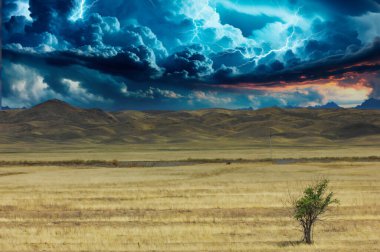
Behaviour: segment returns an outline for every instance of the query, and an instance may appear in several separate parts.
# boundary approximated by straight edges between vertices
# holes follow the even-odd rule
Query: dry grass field
[[[333,163],[304,163],[282,164],[262,163],[202,164],[190,166],[142,168],[60,167],[0,167],[0,251],[211,251],[380,251],[380,162],[337,162]],[[330,178],[332,189],[341,203],[338,207],[332,208],[323,221],[318,223],[315,232],[315,243],[310,246],[296,243],[302,238],[296,224],[289,216],[287,201],[289,195],[297,195],[305,185],[320,177]],[[51,154],[41,154],[42,150],[28,155],[7,153],[3,151],[0,156],[2,160],[40,159],[59,160],[58,151]],[[120,151],[108,158],[144,160],[143,151]],[[145,159],[160,160],[171,157],[169,149],[160,151],[146,150]],[[376,148],[361,151],[359,147],[355,150],[338,151],[334,154],[343,156],[358,155],[368,156],[376,153]],[[95,155],[99,150],[78,153],[74,158],[106,157],[107,153]],[[177,159],[192,157],[202,157],[202,151],[195,152],[178,151]],[[334,153],[322,149],[311,153],[315,156]],[[223,155],[222,151],[207,152],[213,158]],[[240,152],[225,150],[226,155],[237,157]],[[302,155],[303,151],[293,151],[293,156]],[[74,157],[62,150],[64,158]],[[267,155],[267,150],[262,150],[262,156]],[[254,151],[245,151],[243,157]]]
[[[225,142],[221,143],[212,141],[195,144],[176,144],[132,145],[76,144],[69,145],[65,144],[60,145],[55,143],[51,144],[28,144],[24,143],[6,144],[0,144],[0,161],[20,161],[24,160],[39,161],[86,160],[121,160],[146,161],[169,160],[204,159],[248,159],[253,160],[270,158],[269,144],[267,140],[259,145],[236,141],[232,143]],[[273,159],[290,158],[307,158],[344,157],[359,157],[380,156],[380,137],[378,143],[374,137],[365,142],[361,145],[344,142],[340,143],[334,143],[327,145],[317,145],[307,141],[302,145],[288,144],[273,138]]]

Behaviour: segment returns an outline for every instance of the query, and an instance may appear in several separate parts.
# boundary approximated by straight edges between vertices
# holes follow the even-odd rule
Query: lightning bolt
[[[79,5],[77,2],[77,6],[74,10],[72,16],[68,19],[75,22],[76,21],[79,19],[83,19],[84,12],[85,10],[86,0],[80,0]]]
[[[69,20],[75,22],[80,19],[83,19],[86,11],[87,11],[93,7],[98,1],[98,0],[93,1],[91,4],[87,4],[86,1],[86,0],[79,0],[78,2],[77,0],[77,5],[72,14]]]
[[[194,29],[192,30],[193,34],[193,36],[191,40],[191,43],[194,43],[195,40],[201,40],[199,36],[199,31],[202,27],[203,29],[202,20],[200,18],[201,15],[209,5],[209,0],[207,0],[206,4],[205,4],[201,10],[200,9],[194,19],[192,19],[192,22],[194,26]]]
[[[245,53],[244,54],[241,52],[244,58],[250,59],[248,61],[238,66],[240,68],[252,63],[258,64],[259,61],[273,53],[285,52],[288,50],[296,48],[297,46],[301,44],[306,40],[310,38],[310,37],[299,40],[293,41],[295,36],[296,28],[298,25],[300,19],[299,14],[299,13],[302,8],[303,7],[299,7],[295,13],[294,16],[295,16],[295,20],[296,21],[291,24],[291,32],[287,37],[285,41],[285,44],[281,47],[276,49],[272,49],[265,53],[260,53],[262,54],[258,55],[253,56],[250,52],[249,54]]]
[[[79,7],[79,18],[82,19],[83,19],[83,15],[85,10],[85,0],[81,0]]]
[[[217,44],[214,46],[220,47],[222,52],[217,55],[217,57],[223,57],[221,56],[237,53],[241,55],[245,60],[245,62],[237,67],[240,68],[253,63],[257,65],[260,60],[267,57],[273,53],[282,53],[292,49],[292,50],[303,44],[307,40],[314,36],[315,34],[302,39],[296,38],[296,29],[298,26],[301,19],[300,14],[303,7],[301,6],[294,12],[292,21],[286,26],[286,32],[288,33],[284,41],[283,45],[277,48],[271,49],[268,51],[263,50],[259,53],[255,52],[255,47],[260,48],[260,45],[255,41],[248,47],[244,50],[237,48],[225,48]],[[200,32],[204,26],[204,20],[201,19],[201,16],[209,5],[207,0],[207,3],[202,8],[198,10],[196,14],[191,20],[193,24],[193,29],[187,32],[192,34],[190,42],[193,43],[199,42],[203,42],[200,36]]]

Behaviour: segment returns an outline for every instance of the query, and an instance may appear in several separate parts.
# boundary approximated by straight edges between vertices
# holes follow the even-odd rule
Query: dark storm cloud
[[[263,14],[259,15],[249,15],[244,13],[240,13],[236,11],[227,8],[222,5],[217,5],[217,11],[220,15],[222,25],[223,24],[229,24],[235,27],[240,29],[245,37],[248,37],[252,35],[252,31],[261,29],[269,23],[282,22],[280,18]]]
[[[2,12],[2,20],[5,21],[9,20],[12,16],[18,15],[22,15],[26,8],[28,0],[4,0],[1,2]]]
[[[357,1],[335,0],[321,0],[315,1],[317,0],[313,0],[311,1],[319,3],[325,6],[333,12],[338,13],[345,15],[353,15],[355,16],[364,14],[368,12],[380,12],[380,1],[378,0],[363,0]]]
[[[14,62],[21,62],[28,65],[34,65],[38,62],[43,62],[45,66],[49,66],[58,68],[72,66],[80,66],[100,71],[107,74],[112,74],[125,77],[129,79],[139,81],[152,80],[160,74],[160,70],[156,65],[152,65],[151,57],[153,52],[144,46],[132,47],[116,54],[115,56],[105,57],[102,55],[82,55],[75,52],[55,52],[40,54],[19,52],[11,50],[3,50],[3,54],[4,58],[11,60]]]
[[[159,95],[147,96],[149,85],[154,85],[155,94],[167,94],[166,100],[176,97],[196,97],[185,94],[196,88],[205,93],[210,86],[221,84],[237,85],[243,83],[261,86],[278,86],[288,82],[294,83],[341,77],[350,74],[378,73],[380,58],[379,31],[374,21],[380,20],[380,0],[353,1],[299,0],[257,1],[253,9],[252,1],[244,0],[233,1],[227,0],[194,1],[132,0],[93,1],[87,0],[81,10],[79,0],[58,1],[53,0],[5,0],[2,9],[4,23],[2,29],[4,59],[8,62],[9,69],[34,69],[34,79],[48,90],[64,96],[75,95],[79,96],[80,92],[88,92],[88,97],[97,97],[117,101],[138,96],[162,101]],[[8,70],[4,83],[5,95],[17,99],[16,94],[11,94],[11,75]],[[168,89],[181,91],[182,95],[169,94]],[[374,80],[368,83],[377,91]],[[126,84],[131,89],[127,92],[123,89]],[[225,101],[221,98],[214,95],[214,100]],[[205,96],[198,92],[198,100]],[[317,100],[316,96],[306,98]]]
[[[164,65],[165,69],[166,69],[165,73],[168,77],[172,78],[181,79],[186,79],[190,78],[195,79],[200,79],[204,76],[208,76],[214,72],[212,66],[213,62],[205,55],[193,48],[189,48],[183,51],[178,52],[168,57]]]
[[[211,54],[210,56],[213,61],[213,66],[215,69],[219,69],[222,65],[229,67],[234,67],[241,66],[240,69],[244,72],[248,71],[252,71],[256,64],[254,61],[250,62],[247,62],[247,58],[243,57],[245,56],[243,55],[247,53],[247,48],[243,47],[240,47],[236,48],[220,52],[215,54]]]
[[[22,16],[12,16],[9,21],[4,24],[4,29],[8,32],[12,34],[20,34],[24,33],[25,26],[27,22],[26,17]]]
[[[361,47],[362,43],[358,38],[358,32],[349,26],[347,24],[348,20],[344,18],[339,18],[332,21],[326,21],[324,22],[319,19],[314,20],[312,27],[313,34],[321,34],[317,39],[313,39],[306,41],[304,49],[305,56],[310,59],[318,59],[332,55],[346,52],[349,47],[351,51],[357,50]]]
[[[3,20],[7,20],[11,17],[11,13],[13,13],[18,10],[17,0],[5,0],[1,2],[2,12],[2,18]]]
[[[132,47],[124,50],[118,53],[114,56],[109,57],[105,57],[79,56],[80,62],[90,68],[99,70],[106,73],[119,75],[124,76],[130,79],[135,80],[140,80],[142,81],[157,78],[160,74],[160,68],[155,64],[153,59],[154,55],[153,51],[149,48],[145,46],[141,46],[137,47]],[[70,54],[75,58],[78,57],[74,54]]]
[[[75,0],[67,0],[63,1],[51,0],[29,0],[29,9],[31,17],[34,21],[32,25],[29,29],[34,32],[38,32],[40,33],[45,32],[49,32],[54,34],[58,33],[61,27],[66,21],[69,15],[75,4]]]
[[[282,85],[281,82],[302,82],[322,79],[326,79],[330,77],[338,78],[347,73],[355,73],[376,72],[380,70],[380,38],[378,37],[369,45],[354,53],[330,56],[319,60],[300,64],[292,68],[285,69],[281,63],[277,61],[271,64],[272,68],[270,71],[268,65],[259,65],[256,69],[254,73],[244,75],[228,77],[223,80],[217,79],[222,83],[271,83]]]

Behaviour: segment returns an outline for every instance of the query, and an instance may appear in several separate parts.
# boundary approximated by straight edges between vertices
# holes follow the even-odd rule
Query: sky
[[[285,107],[302,107],[320,105],[333,101],[343,107],[354,107],[369,98],[380,98],[380,0],[203,0],[2,0],[2,82],[3,106],[18,107],[28,107],[53,98],[63,100],[77,106],[88,108],[96,107],[108,110],[168,110],[214,108],[238,109],[251,107],[255,109],[274,106]]]

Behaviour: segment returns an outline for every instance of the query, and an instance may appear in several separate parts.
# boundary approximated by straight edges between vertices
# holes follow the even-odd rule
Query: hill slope
[[[0,111],[0,139],[3,143],[16,142],[63,142],[126,143],[179,143],[221,141],[252,141],[266,141],[270,127],[276,139],[286,142],[308,141],[318,143],[326,143],[331,141],[372,139],[380,137],[380,111],[372,110],[342,109],[286,109],[272,108],[253,111],[249,110],[236,110],[212,109],[193,111],[153,111],[149,112],[129,111],[115,112],[111,113],[96,109],[89,110],[76,108],[59,100],[52,100],[26,110]]]

